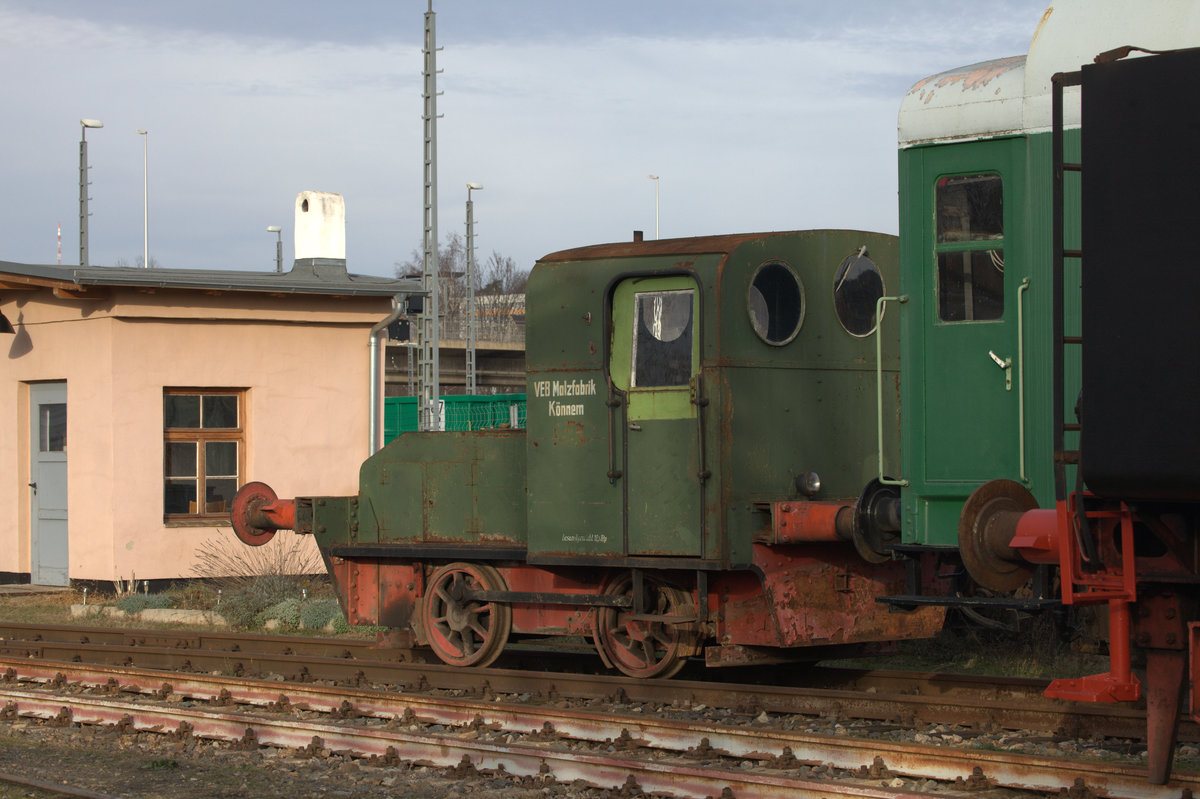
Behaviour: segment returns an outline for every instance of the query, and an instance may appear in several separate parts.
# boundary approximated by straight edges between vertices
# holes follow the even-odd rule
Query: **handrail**
[[[877,396],[877,432],[878,454],[878,480],[882,485],[903,486],[909,486],[909,481],[905,479],[892,479],[884,476],[883,436],[882,340],[881,334],[883,310],[886,302],[893,301],[903,304],[909,301],[907,294],[898,296],[884,296],[877,299],[876,306],[876,324],[875,328],[876,350]]]
[[[1030,481],[1026,472],[1026,456],[1025,397],[1024,348],[1024,294],[1030,287],[1030,277],[1024,277],[1017,290],[1018,300],[1017,310],[1018,318],[1018,369],[1019,391],[1018,403],[1019,447],[1019,469],[1021,481],[1028,485]]]

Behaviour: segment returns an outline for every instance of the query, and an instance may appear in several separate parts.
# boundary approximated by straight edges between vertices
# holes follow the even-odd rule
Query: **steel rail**
[[[945,722],[948,717],[983,728],[1030,729],[1078,735],[1085,731],[1141,740],[1145,729],[1145,712],[1128,706],[1103,706],[1038,699],[1028,702],[1008,696],[962,695],[956,693],[929,696],[840,689],[824,689],[655,680],[632,681],[623,677],[486,669],[463,669],[437,664],[415,664],[282,654],[132,647],[40,641],[30,642],[0,640],[0,658],[35,659],[62,662],[79,661],[125,667],[208,672],[217,671],[230,675],[277,674],[294,681],[330,680],[381,683],[413,688],[520,694],[527,693],[546,698],[618,699],[622,702],[669,703],[673,697],[708,706],[818,716],[837,714],[841,717],[913,725]]]
[[[165,682],[163,673],[143,670],[97,668],[73,663],[45,664],[0,660],[0,667],[7,671],[5,679],[59,684],[64,681],[165,696],[170,693],[206,700],[220,699],[261,706],[273,705],[392,719],[413,718],[420,722],[460,726],[482,723],[510,730],[537,732],[549,726],[558,737],[597,742],[623,740],[631,746],[661,749],[679,753],[696,752],[761,761],[786,759],[788,753],[799,763],[831,765],[841,769],[858,769],[878,757],[890,771],[907,776],[951,781],[968,779],[977,766],[992,783],[1004,787],[1049,790],[1071,789],[1079,778],[1113,796],[1178,798],[1181,789],[1200,790],[1200,774],[1178,776],[1168,793],[1146,783],[1146,770],[1089,761],[1070,762],[1007,753],[806,734],[767,728],[723,726],[631,714],[617,714],[576,709],[537,708],[498,702],[440,698],[323,686],[301,685],[204,675],[171,675]]]
[[[0,772],[0,784],[9,784],[32,788],[45,793],[71,797],[75,799],[121,799],[116,796],[97,792],[64,784],[49,782],[25,777],[5,772]]]
[[[634,781],[644,792],[674,796],[719,796],[727,790],[737,797],[816,799],[829,796],[896,798],[923,795],[874,787],[859,781],[818,781],[740,769],[703,767],[682,761],[635,761],[617,756],[601,756],[522,743],[497,744],[442,735],[414,734],[391,730],[193,710],[150,707],[80,696],[41,696],[0,688],[0,701],[6,701],[6,714],[72,723],[117,726],[129,730],[185,735],[244,744],[248,749],[263,745],[300,749],[316,744],[337,751],[348,751],[363,757],[399,759],[420,765],[449,768],[469,766],[478,770],[501,770],[517,776],[541,776],[561,782],[580,780],[601,788],[620,788]]]

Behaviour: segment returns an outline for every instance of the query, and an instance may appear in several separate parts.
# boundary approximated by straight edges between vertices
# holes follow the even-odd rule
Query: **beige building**
[[[8,356],[0,360],[0,581],[55,585],[82,581],[155,580],[193,576],[197,546],[217,538],[235,542],[227,517],[231,499],[241,483],[261,478],[285,496],[355,493],[359,465],[369,452],[371,377],[371,330],[392,311],[391,296],[416,287],[409,282],[349,275],[341,258],[307,257],[297,232],[297,263],[286,273],[23,265],[0,261],[0,345]]]

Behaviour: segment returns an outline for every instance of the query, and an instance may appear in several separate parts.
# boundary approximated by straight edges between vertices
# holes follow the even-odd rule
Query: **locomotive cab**
[[[586,562],[715,570],[750,566],[752,539],[771,524],[772,502],[810,498],[797,486],[809,472],[820,476],[820,500],[852,500],[876,471],[876,407],[875,303],[888,283],[897,283],[895,238],[852,231],[808,231],[604,245],[556,253],[542,259],[531,276],[527,297],[529,560],[541,564]],[[897,331],[893,319],[884,326],[886,451],[897,454]]]

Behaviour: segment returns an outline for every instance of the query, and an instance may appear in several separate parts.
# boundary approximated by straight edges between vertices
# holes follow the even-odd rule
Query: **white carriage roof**
[[[1127,45],[1153,50],[1169,50],[1200,46],[1200,4],[1192,0],[1057,0],[1048,7],[1033,35],[1028,55],[988,61],[940,73],[917,82],[902,100],[898,121],[899,145],[904,148],[942,141],[964,140],[1009,134],[1047,131],[1050,126],[1050,79],[1056,72],[1072,72],[1093,61],[1098,54]],[[1064,97],[1064,120],[1068,128],[1079,126],[1078,89],[1068,87]]]

